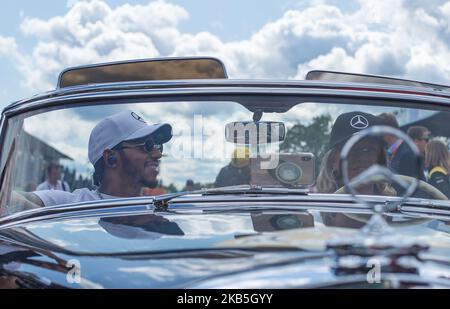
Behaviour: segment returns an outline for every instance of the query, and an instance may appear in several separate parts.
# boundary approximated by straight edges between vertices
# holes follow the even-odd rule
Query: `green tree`
[[[291,153],[306,152],[310,152],[314,154],[318,160],[315,162],[318,162],[323,155],[327,146],[329,137],[331,122],[331,116],[327,114],[315,117],[314,117],[311,123],[306,126],[300,123],[295,124],[292,128],[288,129],[285,140],[280,147],[281,151]]]
[[[179,191],[176,186],[172,183],[170,183],[169,186],[165,187],[168,193],[175,193]]]

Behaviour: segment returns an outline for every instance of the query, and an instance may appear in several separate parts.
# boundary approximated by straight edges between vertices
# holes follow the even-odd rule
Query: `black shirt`
[[[432,185],[439,190],[449,198],[450,198],[450,182],[449,175],[444,172],[446,172],[444,169],[440,169],[436,171],[433,171],[433,168],[430,173],[430,176],[428,182]]]
[[[419,161],[420,167],[418,170],[417,166],[418,162],[414,154],[408,145],[403,141],[394,155],[391,159],[389,163],[389,167],[394,173],[411,177],[418,178],[421,180],[426,181],[424,173],[423,163],[423,159],[421,156]]]
[[[230,164],[221,169],[216,179],[215,184],[216,188],[220,187],[240,185],[249,184],[250,182],[250,167],[246,166],[241,168],[236,167]]]

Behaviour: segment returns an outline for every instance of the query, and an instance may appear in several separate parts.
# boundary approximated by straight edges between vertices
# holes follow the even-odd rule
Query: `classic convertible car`
[[[443,186],[429,182],[436,168],[447,178],[449,171],[432,160],[439,154],[428,145],[435,140],[446,147],[450,134],[450,91],[446,86],[385,77],[324,71],[311,71],[303,81],[241,80],[229,79],[224,65],[218,59],[205,57],[152,59],[101,64],[67,69],[60,74],[56,90],[13,103],[3,110],[1,119],[0,196],[0,288],[323,288],[429,288],[450,286],[450,203]]]

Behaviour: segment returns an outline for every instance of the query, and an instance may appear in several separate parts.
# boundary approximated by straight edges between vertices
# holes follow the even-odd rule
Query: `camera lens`
[[[285,230],[298,228],[302,227],[302,222],[296,217],[292,215],[276,215],[271,219],[271,223],[276,229],[281,230]]]
[[[291,184],[298,182],[302,175],[302,171],[300,167],[297,165],[291,162],[282,162],[277,168],[275,172],[276,172],[276,176],[281,182]]]

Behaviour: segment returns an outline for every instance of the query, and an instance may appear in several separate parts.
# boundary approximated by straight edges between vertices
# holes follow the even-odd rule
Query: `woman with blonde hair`
[[[328,149],[323,158],[316,185],[317,192],[322,193],[333,193],[344,186],[342,175],[340,168],[340,152],[346,141],[356,133],[368,127],[381,124],[381,121],[376,116],[362,112],[348,112],[340,115],[336,120],[331,131]],[[358,142],[351,150],[348,157],[348,174],[350,180],[374,164],[378,164],[383,166],[387,165],[386,154],[382,137],[367,137]],[[357,189],[361,194],[380,195],[396,195],[395,190],[390,186],[384,183],[374,183]],[[358,125],[357,121],[364,125]]]
[[[444,143],[438,140],[433,140],[428,143],[426,147],[425,158],[425,165],[429,171],[428,178],[428,182],[450,198],[450,181],[449,177],[450,167],[450,156],[447,148]]]
[[[374,115],[362,112],[348,112],[340,115],[336,120],[332,128],[327,151],[322,160],[320,171],[316,183],[316,191],[319,193],[334,193],[339,189],[344,186],[341,169],[340,154],[342,148],[349,138],[360,131],[374,125],[381,125],[381,120]],[[355,145],[351,149],[348,156],[348,175],[350,180],[360,174],[374,164],[378,164],[383,166],[387,166],[387,160],[386,153],[384,148],[385,144],[383,137],[368,137],[362,139]],[[365,223],[350,218],[344,214],[340,213],[327,213],[323,212],[321,215],[324,223],[328,226],[335,226],[351,228],[361,228]],[[392,196],[396,195],[396,191],[388,183],[376,182],[362,185],[355,189],[361,194],[374,195],[385,195]]]

